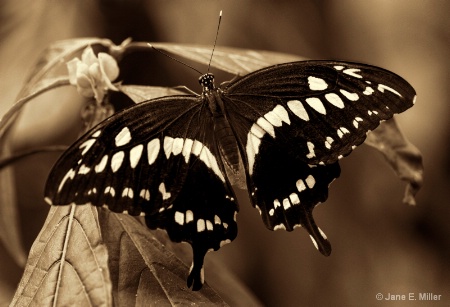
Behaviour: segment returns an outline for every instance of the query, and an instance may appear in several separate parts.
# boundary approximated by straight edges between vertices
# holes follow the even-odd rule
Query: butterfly
[[[114,212],[145,216],[147,227],[165,229],[173,242],[189,242],[193,250],[193,261],[187,280],[187,286],[199,291],[204,281],[203,263],[206,253],[232,241],[237,235],[236,215],[239,209],[232,186],[233,178],[244,173],[247,188],[252,204],[259,212],[266,227],[271,230],[283,229],[290,231],[298,227],[305,228],[317,249],[324,255],[331,254],[331,246],[325,234],[316,224],[312,215],[314,207],[327,199],[329,184],[340,175],[339,160],[364,141],[368,132],[376,128],[380,122],[406,110],[415,103],[416,93],[409,83],[394,73],[375,66],[341,61],[316,60],[293,62],[269,66],[215,87],[213,74],[207,73],[198,78],[203,93],[169,96],[148,100],[117,113],[99,124],[81,137],[63,154],[53,167],[46,184],[45,199],[52,205],[89,204],[105,207]]]

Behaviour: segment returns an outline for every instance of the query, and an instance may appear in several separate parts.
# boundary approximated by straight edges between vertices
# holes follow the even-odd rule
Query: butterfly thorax
[[[232,173],[237,177],[240,173],[240,169],[242,168],[236,138],[230,125],[225,111],[224,102],[222,98],[222,91],[214,86],[214,74],[208,73],[203,75],[199,78],[199,82],[202,86],[203,89],[202,94],[204,101],[208,103],[209,109],[214,120],[214,134],[218,147],[226,168],[231,169]]]

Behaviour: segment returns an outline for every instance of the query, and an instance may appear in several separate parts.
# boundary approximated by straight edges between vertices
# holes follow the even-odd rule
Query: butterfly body
[[[187,241],[193,246],[194,256],[187,284],[197,291],[203,283],[203,257],[209,249],[216,250],[236,237],[237,233],[236,217],[238,206],[231,184],[235,175],[243,172],[252,205],[259,210],[264,223],[271,230],[284,229],[290,231],[300,226],[306,229],[316,247],[325,255],[330,255],[331,247],[323,231],[315,224],[312,214],[314,207],[328,198],[328,185],[340,175],[339,159],[347,155],[365,139],[367,132],[376,128],[380,122],[411,107],[415,99],[415,93],[411,86],[399,76],[378,67],[348,62],[326,61],[302,61],[270,66],[215,88],[213,75],[208,73],[200,77],[199,81],[203,89],[201,95],[185,95],[164,97],[144,102],[118,113],[101,123],[83,136],[65,152],[52,170],[46,188],[46,198],[54,205],[91,203],[98,206],[105,206],[113,211],[145,216],[148,227],[165,229],[174,242]]]

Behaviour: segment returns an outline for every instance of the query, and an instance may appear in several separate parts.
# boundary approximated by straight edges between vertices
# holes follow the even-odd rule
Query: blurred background
[[[448,306],[450,302],[450,125],[449,82],[450,2],[434,0],[255,1],[219,0],[215,1],[185,0],[153,1],[135,0],[59,1],[3,0],[0,4],[0,116],[10,108],[41,51],[55,40],[89,36],[106,37],[118,45],[129,36],[137,41],[170,42],[213,45],[219,11],[224,10],[218,45],[252,49],[261,49],[295,54],[313,59],[340,59],[367,63],[386,68],[402,76],[414,86],[418,94],[416,106],[396,118],[403,132],[423,153],[425,169],[424,186],[417,196],[417,207],[409,207],[401,203],[405,184],[398,179],[378,152],[364,145],[341,162],[342,176],[330,186],[329,200],[314,211],[316,221],[328,236],[333,246],[332,256],[326,258],[316,251],[304,230],[270,232],[265,228],[256,210],[244,200],[238,218],[239,234],[236,240],[219,251],[207,255],[222,261],[267,306],[379,306],[388,303],[375,300],[376,293],[403,294],[429,292],[442,295],[442,300],[428,306]],[[33,156],[16,164],[15,171],[22,237],[27,252],[47,216],[48,207],[42,200],[45,179],[57,154]],[[16,129],[13,149],[27,148],[38,141],[41,130],[42,138],[54,131],[53,143],[70,143],[76,136],[76,120],[60,130],[51,119],[64,112],[79,112],[79,106],[57,103],[66,97],[58,90],[45,96],[41,104],[30,104],[22,116],[21,125]],[[129,83],[171,86],[183,84],[199,92],[197,74],[158,55],[142,54],[142,68],[120,73]],[[12,297],[23,271],[0,244],[0,304],[7,304]],[[413,302],[391,302],[393,306],[411,306]],[[245,200],[245,192],[239,191],[240,196]],[[216,78],[217,83],[228,80]]]

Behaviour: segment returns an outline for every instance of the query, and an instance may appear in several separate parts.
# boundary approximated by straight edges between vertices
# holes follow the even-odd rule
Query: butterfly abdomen
[[[214,126],[215,137],[218,142],[218,144],[221,156],[223,157],[225,162],[233,171],[233,172],[237,173],[239,169],[239,156],[237,144],[236,139],[230,126],[224,115],[215,119],[215,128]]]
[[[206,96],[208,100],[210,110],[214,119],[214,136],[220,152],[220,154],[227,166],[232,170],[234,174],[239,174],[239,164],[240,158],[238,150],[238,146],[236,141],[236,137],[234,134],[229,122],[226,117],[223,102],[218,91],[212,91]]]

